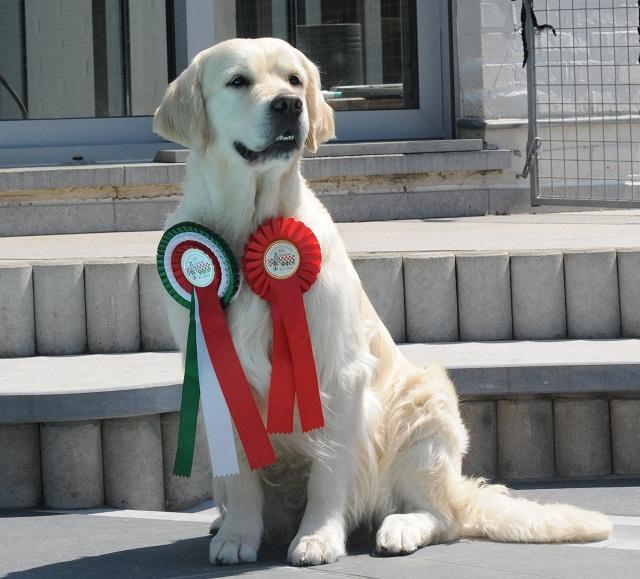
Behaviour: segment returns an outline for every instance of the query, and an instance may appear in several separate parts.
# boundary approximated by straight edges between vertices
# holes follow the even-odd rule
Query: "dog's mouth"
[[[253,163],[264,159],[290,155],[298,146],[298,140],[292,131],[287,130],[281,134],[267,147],[259,151],[253,151],[237,140],[234,144],[236,151],[246,160]]]

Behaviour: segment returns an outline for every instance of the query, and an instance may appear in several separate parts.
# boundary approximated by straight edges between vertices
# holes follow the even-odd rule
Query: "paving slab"
[[[349,252],[356,253],[379,252],[480,251],[580,250],[610,248],[615,249],[640,248],[640,210],[589,211],[588,212],[470,217],[438,219],[348,223],[337,224]],[[0,260],[85,259],[148,257],[154,255],[162,232],[148,231],[0,238]]]
[[[382,558],[373,556],[371,537],[361,536],[350,544],[349,555],[330,565],[308,568],[293,568],[286,565],[286,548],[262,548],[256,564],[228,567],[211,567],[208,562],[208,529],[211,513],[208,503],[202,512],[177,513],[101,510],[95,511],[0,511],[0,542],[3,546],[3,556],[0,560],[0,575],[10,578],[36,578],[79,577],[97,578],[126,577],[147,578],[235,577],[267,579],[312,578],[322,579],[352,577],[386,579],[411,578],[449,579],[453,577],[480,579],[511,579],[533,577],[565,579],[612,578],[635,578],[640,560],[640,517],[629,514],[614,517],[614,533],[611,539],[598,543],[579,545],[533,545],[505,544],[465,539],[451,543],[426,547],[409,556]],[[631,513],[628,503],[638,497],[640,481],[636,479],[623,486],[596,486],[585,483],[581,486],[520,489],[517,494],[528,498],[564,501],[595,509],[614,504],[616,512]]]

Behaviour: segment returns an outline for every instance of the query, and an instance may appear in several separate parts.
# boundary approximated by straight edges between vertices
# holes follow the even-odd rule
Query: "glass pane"
[[[415,0],[236,0],[235,31],[226,31],[228,36],[249,37],[273,36],[285,39],[297,47],[320,67],[323,90],[328,91],[327,100],[337,110],[418,108],[416,36],[415,25]],[[216,2],[216,18],[230,24],[228,1]]]
[[[151,115],[160,101],[167,83],[167,48],[165,0],[3,0],[0,15],[0,120],[25,118],[38,119]]]

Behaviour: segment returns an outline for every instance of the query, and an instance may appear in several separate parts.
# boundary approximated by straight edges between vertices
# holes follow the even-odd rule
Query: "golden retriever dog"
[[[332,219],[300,174],[300,157],[305,145],[311,152],[334,135],[333,111],[321,97],[319,71],[302,53],[280,39],[230,39],[200,53],[168,89],[155,115],[154,130],[165,138],[190,147],[183,199],[168,225],[187,220],[199,223],[223,235],[239,261],[250,234],[265,221],[276,216],[295,217],[314,231],[322,249],[322,267],[318,279],[304,295],[326,424],[313,432],[270,436],[279,460],[266,470],[250,471],[243,456],[240,475],[214,479],[214,500],[224,516],[210,545],[211,564],[232,564],[255,561],[262,541],[289,541],[288,560],[292,565],[315,565],[333,562],[346,553],[346,538],[358,525],[376,528],[376,552],[387,555],[407,554],[428,545],[464,537],[484,537],[499,541],[536,542],[593,541],[607,538],[613,527],[606,516],[565,505],[543,505],[510,496],[505,486],[485,484],[483,480],[462,476],[461,461],[467,447],[467,433],[460,417],[456,392],[442,367],[419,368],[412,365],[402,356],[367,298]],[[269,305],[244,283],[226,313],[237,352],[264,417],[271,369],[270,354],[272,331]],[[171,329],[184,350],[189,312],[168,298]]]

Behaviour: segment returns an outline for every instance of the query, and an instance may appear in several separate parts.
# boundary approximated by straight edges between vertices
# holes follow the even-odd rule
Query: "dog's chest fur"
[[[232,249],[236,261],[240,263],[245,244],[252,232],[264,221],[276,216],[294,217],[305,223],[318,238],[323,254],[321,270],[317,280],[304,295],[305,308],[312,342],[327,425],[326,430],[331,430],[334,425],[331,409],[333,405],[353,404],[359,398],[355,392],[345,391],[344,385],[363,383],[355,377],[362,372],[368,361],[362,359],[362,352],[366,351],[359,318],[358,291],[353,291],[353,284],[360,284],[329,215],[299,176],[297,164],[289,171],[280,174],[279,178],[267,176],[261,180],[262,190],[255,192],[256,180],[249,177],[229,183],[211,162],[207,164],[208,171],[203,171],[202,163],[192,163],[190,169],[198,178],[187,178],[185,199],[168,222],[194,221],[208,227],[224,237]],[[238,293],[225,312],[237,352],[248,380],[256,391],[258,402],[264,411],[270,382],[272,329],[270,304],[252,292],[243,279]],[[186,309],[171,307],[170,311],[171,325],[182,349],[185,341],[178,336],[187,334],[188,314]],[[282,444],[297,444],[298,437],[288,437]],[[337,383],[343,385],[339,392],[336,388]]]

